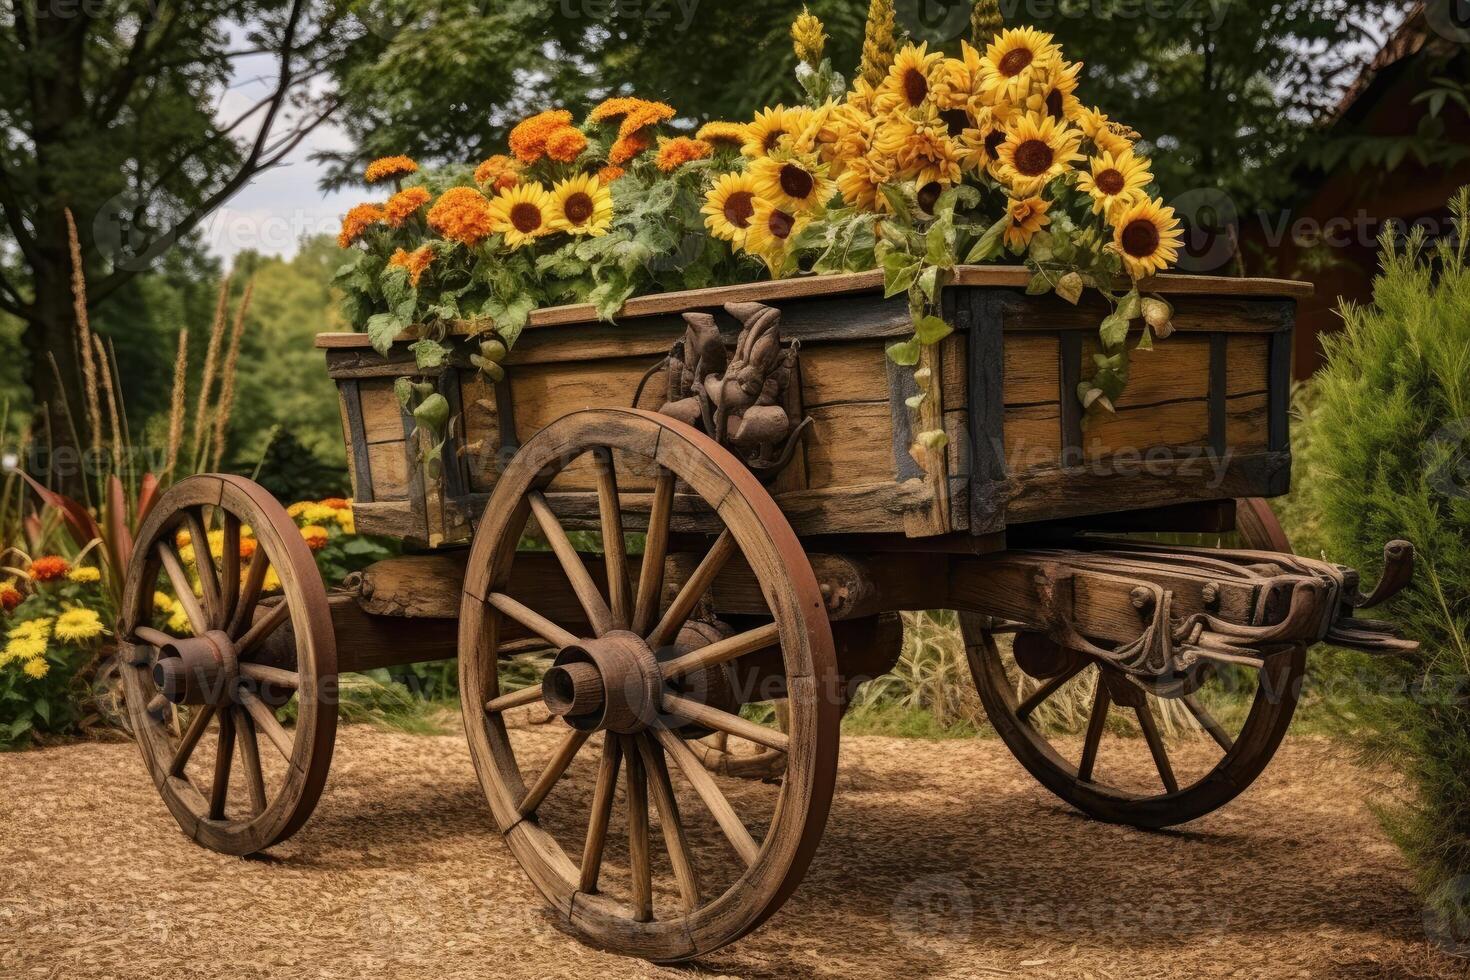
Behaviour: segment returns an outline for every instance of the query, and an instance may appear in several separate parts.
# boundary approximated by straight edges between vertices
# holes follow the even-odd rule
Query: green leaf
[[[425,338],[412,343],[409,348],[415,355],[416,365],[421,372],[440,368],[448,363],[451,352],[450,348],[434,340]]]
[[[1116,313],[1130,321],[1140,316],[1142,312],[1141,296],[1135,286],[1119,302]]]
[[[388,354],[396,337],[407,329],[409,324],[406,320],[394,313],[378,313],[369,318],[366,325],[367,334],[374,349],[384,357]]]
[[[913,285],[921,272],[921,265],[906,253],[894,250],[887,253],[883,259],[885,299],[907,292]]]
[[[927,397],[926,393],[921,392],[905,399],[905,403],[908,408],[912,410],[918,410]]]
[[[940,269],[935,266],[925,266],[918,279],[917,284],[921,292],[927,301],[931,303],[935,302],[938,286]]]
[[[1115,348],[1123,344],[1126,340],[1130,320],[1118,313],[1113,313],[1104,319],[1101,324],[1099,330],[1100,339],[1106,348]]]
[[[915,337],[923,346],[929,346],[934,344],[953,333],[953,328],[940,317],[933,315],[927,315],[915,323]]]
[[[965,260],[967,264],[974,264],[983,262],[995,256],[999,252],[1007,220],[1003,217],[994,222],[981,236],[969,253]]]
[[[414,393],[414,386],[410,378],[401,377],[394,380],[394,394],[400,408],[406,411],[411,409]]]
[[[919,338],[915,337],[906,341],[894,343],[886,349],[887,356],[897,365],[910,367],[916,365],[920,359],[921,347]]]
[[[913,202],[897,184],[882,184],[880,190],[888,204],[891,212],[891,219],[904,228],[913,227]]]
[[[1036,272],[1029,281],[1025,291],[1027,295],[1043,295],[1052,292],[1053,288],[1052,281],[1045,272]]]
[[[1072,305],[1076,305],[1080,300],[1084,287],[1083,277],[1077,271],[1069,271],[1058,280],[1055,289],[1057,295]]]

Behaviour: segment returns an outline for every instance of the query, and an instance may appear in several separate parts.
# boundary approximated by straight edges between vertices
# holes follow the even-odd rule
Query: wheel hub
[[[621,734],[632,734],[646,730],[657,721],[660,709],[662,679],[654,653],[645,641],[635,633],[619,630],[563,648],[543,677],[542,692],[547,708],[573,728],[588,732],[606,729]]]
[[[224,631],[212,630],[203,636],[178,639],[159,647],[152,674],[155,684],[166,699],[174,704],[223,707],[232,703],[234,690],[239,678],[239,661],[234,641]]]

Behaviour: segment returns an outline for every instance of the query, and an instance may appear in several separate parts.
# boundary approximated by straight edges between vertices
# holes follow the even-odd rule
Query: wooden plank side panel
[[[1058,396],[1059,335],[1055,334],[1027,334],[1011,332],[1005,335],[1004,370],[1004,402],[1007,407],[1048,403],[1056,404]]]
[[[1177,335],[1157,342],[1151,351],[1131,351],[1128,383],[1116,406],[1119,410],[1182,400],[1207,397],[1209,387],[1210,339],[1208,335]],[[1090,379],[1097,371],[1095,356],[1101,349],[1095,331],[1084,335],[1082,355],[1082,380]],[[1129,348],[1136,346],[1142,332],[1135,332],[1128,337]]]

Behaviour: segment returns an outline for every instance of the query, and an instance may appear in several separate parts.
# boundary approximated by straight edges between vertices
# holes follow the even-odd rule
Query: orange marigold
[[[257,546],[255,539],[246,537],[241,537],[238,550],[240,558],[247,561],[255,554]]]
[[[427,246],[423,246],[410,253],[399,247],[389,259],[389,265],[403,268],[407,271],[412,285],[417,288],[424,272],[432,262],[434,257],[432,249]]]
[[[601,169],[597,175],[600,182],[604,185],[608,185],[626,175],[626,170],[620,166],[609,165]]]
[[[509,156],[497,154],[483,161],[475,170],[474,178],[477,183],[495,190],[505,190],[516,186],[519,181],[519,165]]]
[[[12,611],[24,600],[24,595],[10,582],[0,583],[0,605],[7,614]]]
[[[684,137],[679,137],[662,142],[656,161],[657,168],[664,173],[670,173],[683,165],[692,161],[708,158],[713,153],[713,147],[706,141]]]
[[[620,166],[630,161],[649,149],[652,143],[651,137],[642,132],[636,132],[629,136],[619,138],[611,147],[609,153],[609,163],[614,166]]]
[[[301,528],[301,533],[311,551],[318,551],[325,547],[329,540],[329,533],[325,528],[318,525],[308,525]]]
[[[420,187],[411,187],[394,195],[383,207],[384,219],[390,227],[397,228],[429,202],[431,195],[427,189]]]
[[[649,127],[673,118],[674,110],[670,107],[661,103],[648,103],[630,112],[623,120],[619,129],[619,138],[625,138]]]
[[[551,134],[546,141],[546,152],[552,159],[560,162],[569,163],[577,159],[588,145],[588,140],[582,132],[572,127],[566,127]]]
[[[410,157],[400,155],[376,159],[369,164],[365,172],[365,180],[369,183],[375,183],[387,179],[401,177],[415,172],[420,168]]]
[[[676,111],[665,103],[633,97],[614,97],[606,100],[593,109],[589,117],[592,122],[607,122],[619,119],[625,120],[619,134],[625,136],[630,132],[659,121],[664,121],[674,117]],[[635,117],[640,121],[629,129],[628,120]]]
[[[495,220],[488,201],[477,189],[466,187],[456,187],[445,192],[435,203],[428,213],[428,224],[444,237],[472,247],[496,231]]]
[[[548,110],[524,120],[511,131],[508,140],[510,148],[517,160],[527,164],[537,162],[546,152],[548,139],[562,129],[569,128],[572,120],[572,114],[565,110]]]
[[[33,561],[29,567],[29,571],[32,578],[37,581],[51,581],[59,579],[65,576],[69,570],[69,564],[63,557],[51,555],[38,558]]]
[[[345,509],[351,507],[351,501],[345,498],[337,497],[324,498],[319,502],[321,506],[337,510]]]
[[[344,217],[337,241],[340,248],[349,248],[371,226],[382,221],[385,217],[383,209],[376,205],[364,203],[351,208]]]

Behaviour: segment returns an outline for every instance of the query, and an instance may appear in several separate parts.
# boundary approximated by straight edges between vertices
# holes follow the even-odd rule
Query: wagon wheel
[[[1213,765],[1184,774],[1171,759],[1153,711],[1161,695],[1099,661],[1056,647],[1037,634],[1018,634],[1015,649],[1034,663],[1041,658],[1056,658],[1055,668],[1039,672],[1049,678],[1025,698],[1019,698],[1006,669],[1016,654],[1002,655],[984,618],[964,613],[960,617],[971,668],[990,721],[1020,763],[1041,783],[1064,800],[1096,819],[1148,828],[1172,826],[1203,816],[1231,801],[1261,774],[1287,731],[1299,697],[1306,652],[1303,646],[1267,658],[1265,665],[1253,674],[1240,667],[1227,677],[1208,668],[1184,690],[1165,692],[1187,711],[1216,744],[1220,757]],[[1096,677],[1082,748],[1071,761],[1030,720],[1036,710],[1070,683],[1085,683]],[[1133,751],[1152,758],[1151,777],[1124,785],[1108,782],[1107,759],[1100,759],[1110,709],[1136,719],[1144,739],[1116,739],[1120,752]],[[1273,513],[1262,499],[1238,501],[1237,535],[1246,549],[1290,552],[1290,544]],[[1216,719],[1205,703],[1212,692],[1231,682],[1255,686],[1250,708],[1239,728]]]
[[[158,791],[185,833],[207,848],[236,856],[257,852],[289,837],[305,823],[319,799],[330,766],[336,726],[336,649],[325,589],[307,544],[287,513],[264,489],[245,479],[221,474],[187,478],[162,495],[140,530],[127,575],[120,624],[123,685],[134,734]],[[159,588],[174,595],[188,622],[180,637],[161,629],[155,605]],[[295,729],[284,727],[276,713],[294,704]],[[213,752],[199,747],[212,733]]]
[[[748,933],[776,911],[798,885],[821,838],[834,784],[839,727],[833,642],[817,583],[800,543],[768,494],[736,458],[704,435],[667,417],[632,409],[598,409],[566,415],[527,441],[500,477],[475,536],[465,583],[460,632],[461,697],[472,755],[496,821],[514,854],[569,931],[589,945],[663,962],[685,959],[711,951]],[[596,475],[609,595],[603,596],[542,492],[557,473],[584,456]],[[585,615],[562,626],[507,595],[519,537],[532,514],[546,537]],[[766,620],[714,642],[699,642],[686,622],[723,566],[738,553],[757,574],[769,612]],[[713,731],[740,736],[786,753],[786,772],[777,787],[708,773],[686,742]],[[502,694],[496,668],[502,636],[511,626],[542,637],[559,653],[536,685]],[[688,579],[663,589],[664,562],[678,486],[677,510],[719,532]],[[513,707],[539,702],[558,719],[560,738],[548,762],[521,760],[534,753],[506,720]],[[784,697],[789,701],[789,732],[762,726],[740,716],[739,701]],[[636,583],[621,547],[624,514],[640,523],[646,513],[649,533]],[[768,671],[754,697],[728,700],[729,674],[754,677],[759,668]],[[650,799],[658,815],[664,854],[650,845]],[[583,748],[582,780],[562,778]],[[636,474],[644,479],[644,493],[618,489]]]

